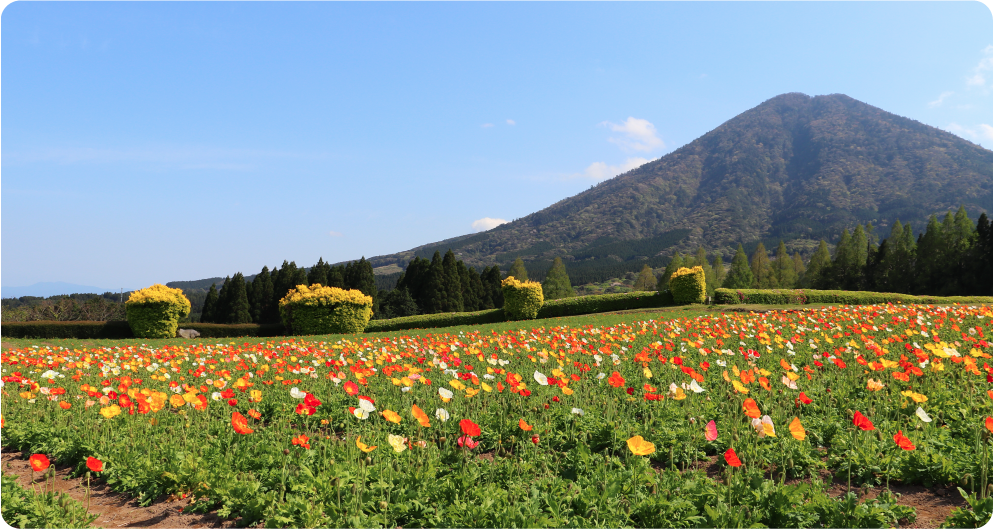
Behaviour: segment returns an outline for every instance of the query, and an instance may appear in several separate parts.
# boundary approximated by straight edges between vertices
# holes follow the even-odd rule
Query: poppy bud
[[[283,451],[284,455],[287,455],[291,452],[287,449],[284,449]]]
[[[540,441],[540,440],[539,436],[535,435],[531,437],[531,440],[533,444],[538,445]]]
[[[385,501],[380,501],[379,503],[379,507],[384,510],[385,510],[388,508],[389,504]]]

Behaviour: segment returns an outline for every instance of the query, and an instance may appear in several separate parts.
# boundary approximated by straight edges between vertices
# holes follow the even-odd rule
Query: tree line
[[[857,225],[853,231],[844,230],[832,256],[825,241],[821,240],[818,248],[805,265],[798,254],[789,257],[782,242],[771,260],[761,242],[749,260],[740,244],[725,279],[720,282],[725,288],[809,288],[835,290],[856,290],[942,296],[993,294],[993,226],[984,212],[974,226],[964,208],[960,207],[954,215],[948,211],[941,222],[932,214],[924,231],[915,238],[912,227],[895,220],[888,236],[880,242],[871,223]]]

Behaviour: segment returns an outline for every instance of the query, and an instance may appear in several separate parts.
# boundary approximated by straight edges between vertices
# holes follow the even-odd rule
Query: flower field
[[[536,326],[522,330],[467,330],[454,334],[324,337],[243,343],[77,348],[35,346],[3,351],[2,438],[3,448],[42,455],[149,502],[163,495],[190,495],[190,508],[265,526],[522,527],[568,526],[721,527],[761,524],[773,527],[880,527],[912,522],[916,514],[884,490],[874,500],[860,500],[854,492],[835,499],[827,494],[832,481],[886,489],[889,484],[960,487],[975,507],[954,512],[948,523],[963,527],[992,511],[989,446],[993,423],[993,313],[990,307],[885,305],[758,313],[732,312],[669,320],[632,321],[609,326]]]

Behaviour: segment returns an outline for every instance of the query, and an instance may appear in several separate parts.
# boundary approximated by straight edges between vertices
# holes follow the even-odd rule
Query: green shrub
[[[358,290],[347,290],[315,284],[308,286],[302,284],[291,290],[280,302],[280,312],[287,331],[297,335],[346,334],[363,332],[372,316],[373,299]]]
[[[669,290],[672,294],[675,303],[678,305],[697,303],[704,303],[706,299],[706,283],[705,272],[701,266],[697,266],[692,268],[680,268],[673,273],[669,281]]]
[[[93,321],[32,321],[30,322],[5,322],[0,325],[0,336],[8,338],[78,339],[114,339],[133,338],[134,335],[127,321],[111,321],[107,322]]]
[[[715,290],[714,300],[716,304],[836,304],[859,305],[891,303],[926,304],[981,303],[993,303],[993,297],[983,296],[962,297],[915,296],[905,294],[856,291],[822,290],[754,289],[722,289]]]
[[[538,312],[538,318],[560,317],[644,308],[659,307],[673,304],[671,300],[667,303],[665,294],[652,291],[640,292],[634,292],[585,296],[546,301]]]
[[[501,282],[504,299],[503,310],[508,320],[524,320],[537,318],[544,301],[541,283],[528,281],[522,282],[511,276]]]
[[[48,527],[89,527],[99,516],[87,513],[85,506],[63,493],[49,492],[39,492],[22,488],[17,482],[17,478],[12,475],[3,475],[0,497],[0,512],[4,521],[11,526],[21,528]]]
[[[141,338],[172,338],[176,336],[179,320],[189,315],[191,306],[189,300],[183,295],[182,290],[170,288],[160,284],[156,284],[149,287],[132,293],[125,304],[127,320],[135,336]]]
[[[504,322],[506,319],[502,309],[489,309],[484,311],[453,313],[446,313],[419,315],[372,321],[367,325],[365,332],[385,332],[412,329],[435,328],[468,325],[473,325]]]

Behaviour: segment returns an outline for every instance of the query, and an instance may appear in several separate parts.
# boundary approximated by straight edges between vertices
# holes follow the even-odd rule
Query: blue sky
[[[162,282],[255,272],[288,259],[307,267],[321,258],[333,262],[389,253],[472,232],[537,211],[631,167],[669,153],[738,114],[784,92],[841,93],[993,148],[993,12],[979,2],[339,3],[240,3],[16,2],[0,14],[0,132],[2,285],[11,288],[50,280],[128,290]]]

